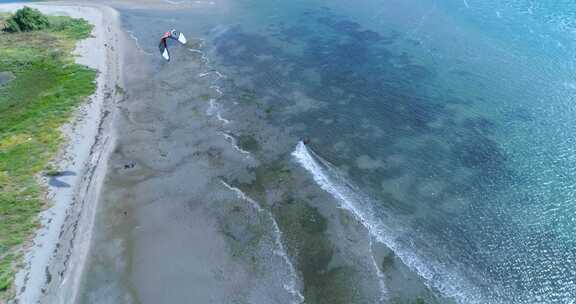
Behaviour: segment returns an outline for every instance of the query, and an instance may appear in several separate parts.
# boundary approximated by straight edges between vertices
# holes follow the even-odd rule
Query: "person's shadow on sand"
[[[57,179],[61,177],[72,176],[76,176],[76,173],[72,171],[59,171],[49,175],[48,178],[49,176],[48,184],[53,187],[60,188],[67,188],[72,187],[67,183]]]

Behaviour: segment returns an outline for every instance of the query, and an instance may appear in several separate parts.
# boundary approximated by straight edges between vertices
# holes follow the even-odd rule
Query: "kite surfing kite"
[[[168,44],[166,40],[171,39],[175,40],[179,42],[183,45],[187,43],[187,40],[184,35],[180,32],[173,29],[173,30],[164,33],[161,38],[160,40],[159,49],[162,56],[165,60],[169,61],[170,59],[170,54],[168,50]]]

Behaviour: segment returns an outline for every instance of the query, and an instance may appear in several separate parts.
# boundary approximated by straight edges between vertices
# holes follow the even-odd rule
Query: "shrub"
[[[25,32],[45,29],[49,27],[50,25],[48,18],[39,11],[40,10],[30,8],[25,6],[25,7],[19,10],[12,16],[7,20],[4,30],[8,32]]]

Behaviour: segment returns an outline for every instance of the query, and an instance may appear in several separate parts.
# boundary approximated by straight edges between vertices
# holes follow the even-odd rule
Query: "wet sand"
[[[117,129],[121,131],[111,159],[102,203],[98,211],[91,254],[81,298],[82,303],[114,302],[169,303],[192,301],[196,303],[220,303],[243,299],[253,303],[289,303],[294,295],[283,286],[290,277],[290,267],[280,255],[274,253],[275,244],[270,217],[257,211],[250,202],[225,186],[220,177],[232,173],[249,178],[245,168],[258,164],[252,156],[234,150],[230,139],[222,135],[221,127],[224,123],[208,115],[211,105],[206,96],[218,96],[218,92],[210,84],[210,77],[199,78],[198,83],[190,83],[186,77],[179,77],[174,73],[201,74],[206,67],[201,54],[190,52],[191,56],[184,56],[183,52],[174,52],[174,64],[184,68],[176,70],[167,65],[157,74],[133,63],[140,61],[145,54],[135,51],[138,55],[128,59],[127,66],[139,70],[128,72],[127,100],[120,105]],[[229,238],[246,238],[245,242],[254,242],[253,248],[234,249],[230,247]],[[275,269],[264,271],[258,267],[257,259],[275,260]],[[188,49],[200,47],[199,42],[192,39]]]

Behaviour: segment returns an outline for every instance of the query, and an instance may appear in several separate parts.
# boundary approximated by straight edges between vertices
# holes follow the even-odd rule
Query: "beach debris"
[[[162,36],[160,40],[159,49],[162,56],[165,60],[169,61],[170,59],[170,54],[168,50],[168,39],[172,39],[177,41],[183,45],[187,44],[187,40],[185,36],[181,32],[177,31],[173,28],[172,30],[165,32]]]

